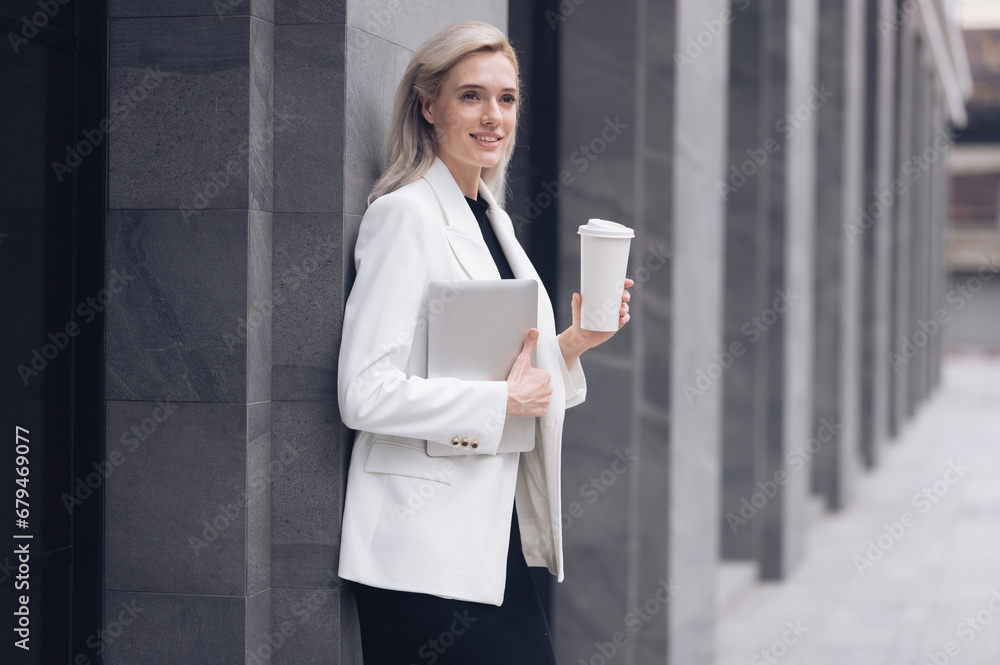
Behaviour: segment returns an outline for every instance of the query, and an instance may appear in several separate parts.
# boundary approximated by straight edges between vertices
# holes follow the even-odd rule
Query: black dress
[[[506,569],[506,581],[503,604],[499,606],[438,597],[432,595],[384,589],[353,583],[359,613],[364,665],[556,665],[550,633],[537,591],[531,578],[523,555],[515,506],[513,511]],[[473,200],[466,197],[502,278],[514,278],[513,273],[486,215],[488,204],[481,199]]]

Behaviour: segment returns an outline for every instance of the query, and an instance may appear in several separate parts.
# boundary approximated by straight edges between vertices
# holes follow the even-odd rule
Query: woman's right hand
[[[527,417],[540,417],[546,413],[553,390],[550,385],[551,377],[549,373],[539,368],[532,367],[530,363],[531,354],[537,345],[538,333],[537,328],[531,328],[528,332],[523,346],[511,369],[507,379],[508,388],[507,415]]]

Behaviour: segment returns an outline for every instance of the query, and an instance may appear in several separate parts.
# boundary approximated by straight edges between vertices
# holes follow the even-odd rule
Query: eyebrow
[[[483,86],[478,84],[465,84],[459,86],[457,90],[468,89],[483,90],[487,89]],[[507,87],[509,88],[503,88],[500,92],[511,92],[516,93],[517,89]]]

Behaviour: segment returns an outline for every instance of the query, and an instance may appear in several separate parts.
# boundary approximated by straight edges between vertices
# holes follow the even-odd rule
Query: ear
[[[426,121],[430,124],[434,124],[433,116],[433,112],[431,106],[431,100],[426,98],[420,98],[420,106],[421,112]]]

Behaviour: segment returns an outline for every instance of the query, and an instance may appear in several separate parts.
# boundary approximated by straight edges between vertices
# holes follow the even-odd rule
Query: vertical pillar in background
[[[895,119],[893,108],[897,30],[882,28],[891,25],[893,0],[869,0],[868,31],[869,76],[866,82],[869,136],[866,140],[868,155],[867,179],[862,201],[866,214],[854,220],[864,231],[863,240],[864,254],[862,283],[868,285],[862,290],[863,306],[862,323],[864,330],[861,364],[863,376],[863,389],[861,397],[860,450],[865,465],[870,468],[877,464],[888,436],[890,366],[887,361],[889,351],[892,293],[891,248],[895,201],[891,186],[897,175],[893,172],[894,156],[893,126]]]
[[[666,609],[663,605],[622,648],[613,643],[614,633],[630,631],[624,620],[630,609],[663,593],[661,579],[668,587],[668,444],[670,267],[671,147],[673,76],[674,4],[633,0],[621,3],[586,3],[551,24],[560,38],[560,174],[567,183],[558,210],[560,230],[559,290],[553,295],[560,329],[569,323],[569,296],[580,287],[578,226],[595,216],[634,227],[629,273],[633,278],[630,324],[611,341],[588,352],[582,360],[588,381],[588,401],[568,412],[563,437],[563,518],[566,581],[554,588],[554,637],[560,662],[590,661],[599,644],[626,651],[617,658],[649,654],[650,662],[663,661],[667,648]],[[646,267],[641,280],[639,266]]]
[[[907,291],[909,302],[908,332],[906,338],[908,343],[906,351],[903,355],[907,364],[907,414],[912,416],[923,397],[924,364],[927,360],[927,338],[918,325],[923,319],[924,281],[927,275],[927,264],[923,252],[927,221],[927,182],[930,177],[923,159],[927,130],[927,101],[930,70],[924,59],[927,57],[922,39],[917,50],[916,65],[913,81],[913,141],[910,153],[910,170],[913,174],[909,184],[909,194],[911,202],[910,215],[909,269],[910,275]]]
[[[693,62],[677,67],[674,89],[672,200],[674,263],[672,267],[669,314],[671,379],[669,389],[668,570],[671,578],[685,586],[668,609],[668,664],[710,664],[714,659],[715,579],[719,550],[717,524],[720,508],[721,445],[723,385],[714,385],[692,405],[684,394],[684,386],[693,382],[699,370],[712,376],[723,347],[723,263],[725,256],[725,206],[717,185],[726,172],[729,68],[729,28],[734,9],[728,0],[678,0],[675,21],[678,52],[692,43],[700,44],[707,33],[714,39]],[[649,329],[644,357],[635,358],[640,367],[665,350],[655,330]],[[650,114],[648,136],[657,138],[663,118]],[[657,177],[647,177],[646,186],[651,191],[656,187]],[[658,81],[655,68],[648,66],[649,82]],[[647,395],[657,395],[651,382],[646,381]],[[640,655],[636,662],[653,662]],[[646,211],[651,221],[654,207]],[[661,3],[650,3],[650,11]]]
[[[950,224],[948,199],[949,195],[948,152],[935,163],[933,180],[934,196],[932,208],[935,221],[932,230],[933,243],[930,249],[931,295],[931,309],[935,316],[940,310],[948,314],[950,305],[946,300],[947,283],[946,246],[946,234]],[[941,373],[947,334],[944,329],[938,331],[933,343],[931,357],[931,372],[930,383],[932,389],[937,388],[941,381]],[[943,100],[937,100],[934,118],[935,146],[951,143],[950,129]],[[949,325],[945,321],[942,326]]]
[[[760,55],[762,50],[761,3],[748,3],[743,11],[736,11],[730,29],[728,145],[728,160],[719,188],[726,205],[724,280],[724,324],[722,354],[732,354],[731,365],[723,375],[722,500],[719,521],[721,532],[721,554],[724,559],[758,562],[761,547],[759,523],[741,501],[750,502],[763,476],[764,417],[767,362],[765,345],[759,344],[760,332],[752,324],[770,304],[766,299],[765,285],[769,271],[765,219],[760,206],[767,199],[760,170],[780,144],[772,118],[761,115]]]
[[[931,380],[934,361],[934,343],[937,333],[930,323],[933,319],[932,301],[934,264],[931,257],[934,240],[934,232],[939,222],[934,207],[934,197],[936,165],[939,161],[946,159],[946,155],[934,148],[934,141],[936,125],[936,107],[937,103],[935,71],[927,71],[927,82],[925,93],[924,149],[923,156],[929,162],[923,187],[925,214],[924,233],[921,252],[923,258],[924,270],[921,280],[922,285],[921,304],[921,323],[918,327],[928,335],[926,347],[920,350],[923,357],[921,384],[921,401],[926,400],[930,395],[932,388]]]
[[[912,93],[913,118],[909,169],[913,174],[910,179],[908,195],[911,201],[910,230],[907,252],[909,277],[905,296],[908,300],[908,310],[906,339],[907,345],[902,355],[907,365],[907,418],[912,417],[923,397],[923,369],[927,359],[926,335],[918,325],[923,319],[924,282],[928,268],[923,252],[928,212],[926,208],[927,168],[923,156],[926,136],[928,87],[931,83],[925,43],[921,38],[917,43],[915,58],[914,85]]]
[[[918,399],[920,403],[928,398],[932,389],[932,368],[935,363],[935,341],[940,332],[939,324],[934,321],[933,306],[933,288],[935,264],[932,256],[935,232],[940,221],[934,208],[937,164],[947,158],[947,154],[935,147],[937,99],[935,73],[930,66],[925,73],[925,82],[921,105],[923,110],[921,158],[924,165],[921,176],[921,207],[924,211],[922,217],[921,242],[916,255],[922,266],[918,273],[919,291],[919,317],[914,335],[921,361]]]
[[[109,21],[111,126],[109,133],[109,207],[106,238],[108,279],[119,290],[106,305],[107,374],[106,403],[108,461],[116,466],[106,478],[105,622],[130,621],[118,637],[105,643],[104,660],[109,665],[141,661],[146,664],[244,662],[245,654],[261,648],[270,627],[269,485],[255,481],[269,474],[271,406],[270,312],[261,306],[271,300],[272,163],[271,158],[273,17],[268,3],[231,3],[222,16],[204,4],[202,13],[187,5],[181,10],[156,2],[114,3]]]
[[[814,114],[822,94],[816,79],[818,19],[818,7],[815,1],[777,0],[763,4],[761,73],[762,99],[761,115],[779,136],[781,147],[762,168],[760,185],[766,193],[761,210],[766,223],[767,279],[762,295],[769,311],[760,313],[761,320],[773,321],[758,341],[767,359],[766,401],[764,422],[765,442],[763,476],[773,481],[785,480],[778,493],[765,504],[756,518],[762,530],[761,575],[768,579],[780,579],[792,570],[803,554],[807,522],[806,506],[809,493],[810,454],[801,452],[818,430],[809,417],[813,388],[813,267],[812,252],[815,217],[816,119]]]
[[[346,1],[340,0],[303,9],[300,2],[275,1],[274,80],[274,168],[272,390],[273,401],[271,475],[272,630],[295,629],[269,659],[274,665],[351,663],[357,654],[355,618],[350,596],[337,576],[339,526],[347,455],[352,440],[338,418],[336,372],[344,298],[345,242],[345,83]]]
[[[840,509],[851,499],[861,466],[860,440],[861,422],[861,370],[862,330],[867,321],[862,322],[862,276],[863,244],[848,237],[846,230],[854,221],[862,206],[864,181],[864,100],[868,66],[865,58],[866,26],[866,0],[846,0],[845,31],[845,104],[844,141],[845,145],[844,172],[844,213],[839,225],[842,251],[842,296],[840,304],[840,328],[842,356],[839,371],[839,390],[838,399],[841,429],[836,438],[838,450],[837,479],[831,505]]]
[[[564,500],[567,581],[555,588],[555,638],[560,659],[573,662],[613,651],[637,662],[710,663],[717,533],[705,526],[716,523],[718,502],[717,469],[720,385],[692,393],[700,371],[708,371],[720,344],[722,202],[717,187],[724,161],[726,63],[728,58],[727,2],[654,3],[640,0],[628,3],[591,3],[578,6],[557,25],[562,43],[562,116],[560,120],[564,172],[570,182],[561,201],[562,286],[556,300],[562,305],[579,283],[578,225],[595,216],[634,226],[630,273],[635,280],[632,323],[611,342],[587,353],[588,401],[568,414],[564,439]],[[615,464],[616,451],[641,460],[604,485]],[[617,633],[629,637],[624,647],[613,644]],[[560,309],[563,323],[568,323],[568,306]],[[682,587],[670,597],[671,582]]]
[[[862,120],[864,96],[864,0],[850,0],[843,3],[821,2],[819,84],[833,93],[819,110],[819,155],[817,182],[817,227],[815,249],[816,325],[816,343],[814,355],[816,378],[813,418],[815,423],[834,423],[840,426],[822,446],[814,459],[814,487],[831,509],[840,509],[849,498],[858,467],[858,441],[860,406],[860,256],[864,232],[852,232],[860,205],[863,173],[862,146]]]
[[[864,107],[863,164],[864,168],[860,204],[857,210],[849,210],[844,227],[848,240],[861,246],[860,280],[869,286],[860,292],[860,370],[858,432],[858,448],[862,460],[867,467],[874,466],[877,445],[874,437],[876,400],[877,367],[873,363],[877,324],[877,284],[875,256],[880,216],[872,206],[878,189],[879,123],[879,88],[882,64],[880,57],[879,0],[864,0],[865,23],[864,28],[864,62],[869,75],[865,77],[863,100]]]
[[[889,351],[893,359],[885,359],[890,365],[893,400],[890,424],[890,434],[894,437],[900,433],[909,413],[908,404],[909,389],[908,377],[909,369],[907,364],[897,359],[902,353],[903,340],[909,337],[910,300],[909,296],[911,249],[911,225],[912,201],[910,184],[901,189],[896,201],[893,291],[894,310],[891,341]],[[914,80],[918,65],[916,45],[917,38],[913,21],[903,21],[898,30],[899,40],[899,92],[896,112],[897,152],[896,161],[899,178],[905,178],[904,165],[912,157],[914,112],[913,106],[914,92]]]

